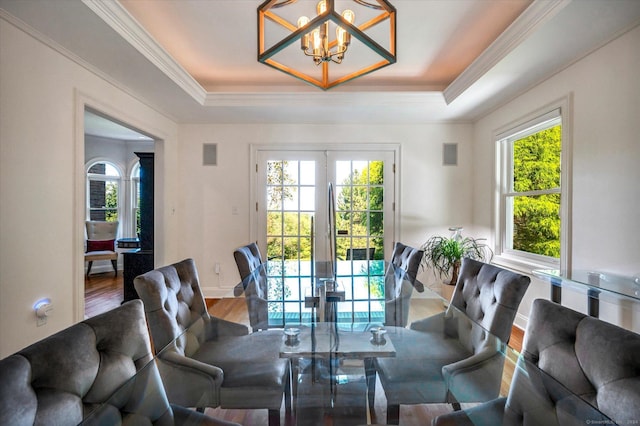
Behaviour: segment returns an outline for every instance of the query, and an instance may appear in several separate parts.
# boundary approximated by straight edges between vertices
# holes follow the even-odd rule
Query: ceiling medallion
[[[396,9],[386,0],[268,0],[258,7],[258,61],[325,90],[369,73],[396,62]],[[336,2],[342,7],[342,12],[336,11]]]

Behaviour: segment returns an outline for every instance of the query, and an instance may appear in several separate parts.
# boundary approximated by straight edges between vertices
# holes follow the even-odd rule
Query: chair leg
[[[292,404],[292,395],[291,388],[292,390],[291,381],[291,375],[289,375],[287,380],[286,383],[284,392],[285,404],[285,411],[288,416],[291,412]]]
[[[452,402],[451,404],[454,411],[461,411],[461,406],[459,402]]]
[[[111,262],[113,266],[115,273],[116,278],[117,276],[117,259],[112,259]]]
[[[269,426],[280,426],[280,414],[279,410],[273,409],[269,409],[268,412],[268,420]]]
[[[370,410],[374,410],[375,404],[376,375],[374,364],[374,360],[370,358],[366,358],[364,361],[365,373],[367,388],[368,401]]]
[[[400,406],[398,405],[389,405],[388,403],[387,408],[387,423],[391,425],[399,425],[399,418]]]
[[[92,267],[93,261],[88,261],[88,266],[86,276],[87,274],[87,278],[90,274],[90,272]]]

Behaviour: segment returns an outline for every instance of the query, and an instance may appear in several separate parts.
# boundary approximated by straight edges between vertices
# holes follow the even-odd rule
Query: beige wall
[[[640,26],[632,30],[477,122],[474,127],[475,159],[478,165],[474,170],[474,222],[481,227],[493,227],[494,140],[492,136],[494,131],[570,93],[573,98],[573,149],[571,178],[573,187],[572,242],[572,268],[604,271],[628,275],[640,275],[640,184],[640,84],[637,76],[640,65]],[[601,307],[601,318],[640,331],[640,313],[617,309],[606,302]],[[526,320],[533,297],[549,297],[548,285],[535,279],[520,310],[519,322]],[[585,295],[568,292],[563,298],[563,304],[586,313]]]
[[[83,316],[83,310],[78,295],[83,285],[83,179],[81,171],[84,163],[82,132],[82,102],[88,102],[93,106],[161,138],[159,167],[165,178],[159,180],[162,204],[171,202],[171,185],[163,183],[175,180],[176,125],[150,108],[4,20],[0,20],[0,165],[0,358],[70,325]],[[37,327],[32,304],[42,298],[50,298],[54,309],[46,325]],[[161,219],[159,260],[171,257],[171,248],[164,250],[163,237],[172,235],[173,222],[171,217]],[[166,157],[173,158],[171,163],[163,162]]]

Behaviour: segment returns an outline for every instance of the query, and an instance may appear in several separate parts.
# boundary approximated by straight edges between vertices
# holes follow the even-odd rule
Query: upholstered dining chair
[[[0,424],[15,426],[42,424],[63,426],[141,425],[188,426],[240,426],[239,424],[216,419],[188,408],[169,404],[152,352],[143,306],[141,300],[132,300],[114,309],[70,326],[31,345],[0,361]]]
[[[496,266],[465,258],[463,261],[451,304],[447,311],[412,323],[408,329],[398,328],[391,337],[397,352],[396,358],[378,358],[373,361],[375,371],[379,377],[387,399],[387,423],[398,424],[400,404],[449,403],[486,401],[498,397],[504,361],[499,352],[501,342],[507,342],[518,307],[530,282],[530,278]],[[374,392],[375,387],[369,379],[370,395]]]
[[[424,292],[424,286],[416,278],[424,251],[396,242],[394,248],[390,264],[385,274],[385,325],[405,327],[407,325],[410,305],[410,299],[414,288],[419,292]]]
[[[433,422],[434,426],[477,425],[550,426],[576,424],[636,424],[640,415],[640,335],[633,332],[543,299],[536,299],[533,304],[524,340],[522,353],[506,398],[498,398],[470,409],[439,416]]]
[[[208,314],[200,286],[195,263],[191,258],[180,262],[155,269],[135,278],[134,285],[145,306],[145,312],[160,370],[170,402],[189,407],[219,407],[233,409],[268,409],[270,426],[280,425],[280,410],[284,396],[286,411],[291,411],[290,369],[288,360],[278,357],[283,333],[275,331],[264,331],[250,334],[246,326],[213,317]]]
[[[104,221],[86,221],[86,230],[87,238],[86,245],[85,260],[88,264],[86,275],[89,276],[94,261],[105,260],[110,260],[113,266],[116,277],[117,275],[117,270],[118,252],[115,251],[115,243],[119,221],[110,222]]]
[[[259,249],[256,243],[252,243],[234,250],[234,257],[242,282],[238,284],[234,290],[234,295],[237,297],[244,293],[251,327],[253,331],[264,330],[268,329],[268,323],[267,280],[265,266],[262,261]]]

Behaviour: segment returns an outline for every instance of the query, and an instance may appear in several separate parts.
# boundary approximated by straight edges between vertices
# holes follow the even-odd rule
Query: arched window
[[[87,217],[89,220],[110,221],[120,221],[120,192],[121,174],[116,165],[106,161],[97,161],[90,164],[87,170]]]
[[[132,169],[131,174],[131,196],[132,200],[131,205],[131,212],[133,220],[131,221],[132,225],[132,229],[133,235],[140,235],[140,167],[140,163],[136,162]]]

